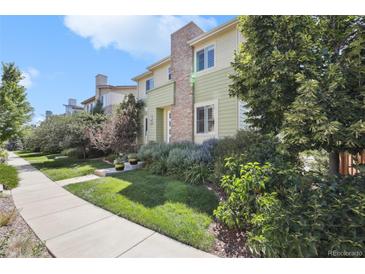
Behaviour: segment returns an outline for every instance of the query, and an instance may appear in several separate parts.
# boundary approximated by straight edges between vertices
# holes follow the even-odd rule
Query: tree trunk
[[[329,153],[329,174],[332,175],[339,175],[339,153],[337,151],[333,151]]]

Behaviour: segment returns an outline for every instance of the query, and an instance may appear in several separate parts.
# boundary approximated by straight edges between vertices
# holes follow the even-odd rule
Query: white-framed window
[[[199,134],[203,134],[215,132],[215,123],[214,104],[210,104],[212,105],[200,106],[196,107],[196,133]]]
[[[169,66],[167,71],[168,75],[168,80],[171,80],[172,78],[172,70],[171,66]]]
[[[148,79],[146,81],[146,91],[150,90],[154,88],[154,79],[152,78]]]
[[[195,56],[196,70],[198,72],[206,69],[211,68],[215,66],[215,46],[213,45],[211,45],[197,51]]]

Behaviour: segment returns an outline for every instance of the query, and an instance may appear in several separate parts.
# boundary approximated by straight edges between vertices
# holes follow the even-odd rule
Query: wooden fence
[[[353,155],[347,152],[344,152],[340,153],[339,173],[342,175],[355,175],[360,172],[359,171],[356,167],[357,164],[365,164],[365,150],[363,150],[362,153],[359,153],[355,155]]]

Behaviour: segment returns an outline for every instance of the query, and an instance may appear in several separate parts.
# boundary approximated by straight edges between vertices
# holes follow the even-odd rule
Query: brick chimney
[[[171,142],[186,141],[193,141],[193,98],[192,87],[190,83],[190,78],[193,71],[193,49],[187,42],[205,32],[198,27],[195,23],[191,22],[175,32],[171,36],[171,60],[172,78],[175,82],[175,103],[171,109],[172,128],[171,129]]]

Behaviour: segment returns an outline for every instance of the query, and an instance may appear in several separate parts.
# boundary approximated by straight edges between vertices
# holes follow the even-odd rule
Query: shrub
[[[202,184],[208,181],[209,175],[210,175],[210,171],[207,165],[206,165],[202,163],[198,164],[195,164],[186,170],[184,174],[185,174],[185,182],[190,184],[197,185]]]
[[[229,172],[229,174],[222,177],[221,185],[227,196],[227,200],[220,203],[220,204],[214,213],[216,217],[224,223],[230,228],[243,229],[247,228],[251,220],[253,214],[255,213],[258,206],[258,199],[266,188],[270,178],[271,168],[270,164],[261,165],[256,162],[243,165],[238,161],[233,158],[228,158],[225,165]]]
[[[233,137],[227,137],[219,140],[213,149],[214,165],[214,174],[217,182],[226,173],[225,163],[225,159],[229,157],[239,157],[243,163],[252,162],[257,162],[263,164],[266,162],[270,162],[272,166],[276,167],[287,168],[290,162],[297,163],[297,160],[291,157],[282,149],[278,138],[270,135],[265,135],[253,130],[241,130]]]
[[[62,150],[61,154],[65,156],[67,156],[69,157],[81,159],[84,158],[84,153],[82,149],[77,147],[75,148],[69,148]]]
[[[167,171],[167,160],[166,158],[162,158],[158,161],[156,161],[152,162],[149,166],[149,170],[151,171],[151,173],[158,175],[166,175]]]
[[[14,188],[18,185],[19,179],[17,174],[17,170],[13,167],[5,164],[0,164],[0,183],[3,184],[5,189],[10,189]]]
[[[167,167],[168,173],[172,175],[177,174],[183,174],[189,166],[191,166],[193,162],[191,157],[192,150],[176,147],[172,149],[171,149],[168,156],[167,161]]]
[[[363,224],[365,208],[365,178],[361,176],[338,178],[299,173],[295,170],[280,170],[268,165],[261,165],[257,163],[250,163],[242,164],[241,159],[229,158],[226,165],[229,171],[222,179],[221,184],[227,195],[226,199],[222,201],[214,213],[218,219],[228,226],[246,231],[248,247],[254,255],[268,257],[325,257],[330,256],[329,251],[336,250],[359,252],[364,250],[365,227]],[[277,185],[278,178],[286,179]]]

